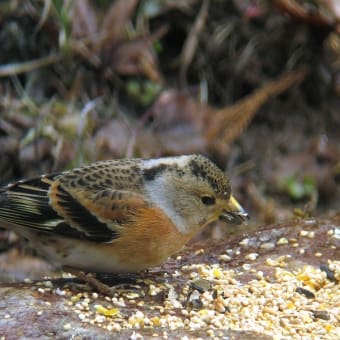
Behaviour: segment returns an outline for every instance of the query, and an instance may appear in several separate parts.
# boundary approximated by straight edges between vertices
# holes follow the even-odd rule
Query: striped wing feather
[[[97,242],[109,242],[119,237],[120,231],[130,220],[140,208],[145,208],[148,204],[141,195],[126,191],[107,189],[88,190],[84,187],[65,189],[59,180],[61,174],[45,175],[35,179],[19,182],[4,189],[0,190],[0,227],[1,221],[19,228],[27,228],[43,232],[52,233],[62,236],[86,239]]]

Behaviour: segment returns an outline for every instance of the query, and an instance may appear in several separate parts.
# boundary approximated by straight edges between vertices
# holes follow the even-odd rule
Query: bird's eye
[[[203,196],[202,195],[201,200],[204,205],[214,205],[215,203],[215,198],[210,196]]]

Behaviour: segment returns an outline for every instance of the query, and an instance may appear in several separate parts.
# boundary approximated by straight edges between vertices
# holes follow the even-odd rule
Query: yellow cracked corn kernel
[[[105,316],[115,316],[119,314],[119,309],[117,308],[112,308],[108,309],[104,307],[101,305],[95,305],[96,311],[98,313]]]

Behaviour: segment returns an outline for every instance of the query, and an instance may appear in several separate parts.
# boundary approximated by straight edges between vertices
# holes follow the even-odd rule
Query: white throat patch
[[[169,191],[165,185],[165,176],[159,176],[153,180],[145,182],[145,188],[146,192],[150,199],[155,205],[160,207],[169,218],[175,225],[178,230],[179,231],[184,234],[188,233],[189,227],[186,220],[175,211],[172,202],[173,198],[169,195]]]

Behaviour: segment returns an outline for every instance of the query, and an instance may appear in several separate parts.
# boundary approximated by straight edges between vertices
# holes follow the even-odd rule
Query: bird
[[[206,157],[198,154],[146,159],[118,159],[101,161],[66,171],[42,175],[36,178],[21,180],[0,189],[0,227],[8,228],[30,241],[32,247],[48,261],[58,267],[96,273],[134,273],[160,265],[169,257],[181,250],[185,244],[211,222],[219,220],[232,224],[240,224],[248,219],[248,215],[232,194],[229,180],[222,170]]]

